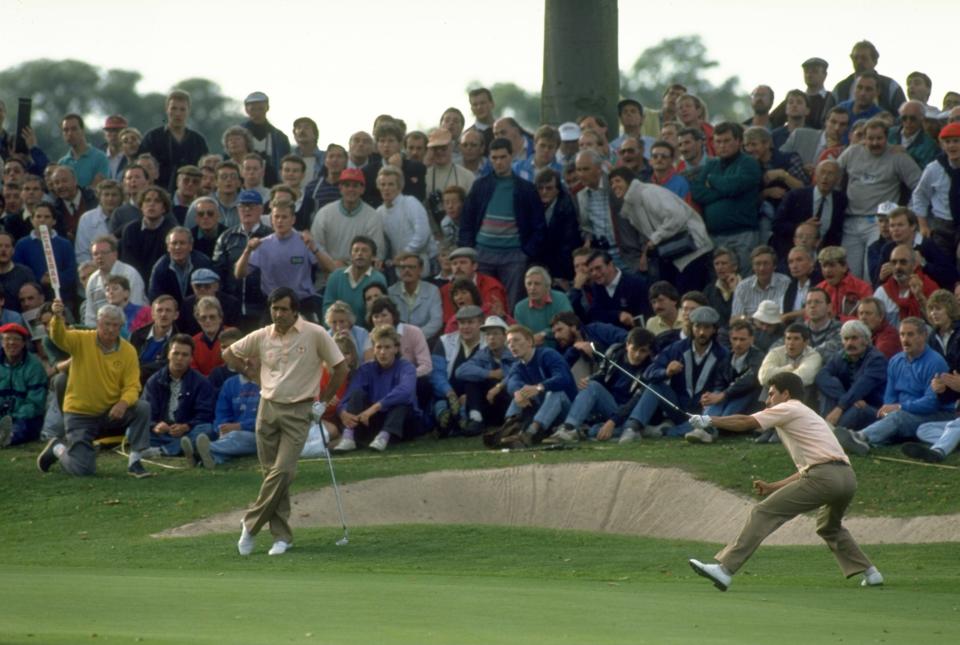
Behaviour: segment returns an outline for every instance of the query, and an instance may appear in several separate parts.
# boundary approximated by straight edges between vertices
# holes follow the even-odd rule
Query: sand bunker
[[[633,462],[591,462],[550,465],[534,465],[490,470],[444,471],[363,481],[340,487],[349,526],[396,524],[482,524],[569,529],[723,543],[736,536],[754,501],[698,480],[678,469],[650,467]],[[906,518],[852,517],[845,523],[862,544],[949,542],[960,541],[960,514]],[[294,495],[291,523],[294,527],[340,526],[333,491],[327,488]],[[234,533],[243,513],[239,509],[161,532],[153,537],[187,537],[211,533]],[[818,544],[813,517],[799,517],[780,528],[766,543],[784,545]]]

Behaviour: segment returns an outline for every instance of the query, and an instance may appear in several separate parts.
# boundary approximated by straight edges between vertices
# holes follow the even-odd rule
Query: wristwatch
[[[542,394],[545,390],[545,388],[542,383],[536,386],[537,391]]]

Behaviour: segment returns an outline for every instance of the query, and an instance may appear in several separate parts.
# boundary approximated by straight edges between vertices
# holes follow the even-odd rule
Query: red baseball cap
[[[345,181],[353,181],[365,186],[365,177],[362,171],[357,168],[347,168],[340,173],[338,181],[341,183]]]
[[[7,324],[0,326],[0,335],[7,333],[17,333],[24,337],[24,339],[29,339],[31,336],[30,332],[24,327],[17,323],[7,323]]]
[[[943,140],[947,138],[960,138],[960,122],[954,122],[949,124],[942,128],[939,134],[939,139]]]

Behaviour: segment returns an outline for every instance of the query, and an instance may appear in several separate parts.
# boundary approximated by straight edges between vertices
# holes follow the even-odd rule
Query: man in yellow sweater
[[[128,474],[137,478],[150,477],[141,462],[141,451],[149,447],[149,430],[150,408],[148,403],[139,399],[141,387],[139,363],[136,350],[119,335],[124,322],[123,310],[113,305],[105,305],[98,311],[96,330],[68,330],[64,324],[62,300],[55,300],[52,306],[53,317],[49,325],[50,339],[72,357],[63,407],[66,432],[65,441],[57,438],[51,440],[37,458],[38,469],[46,473],[58,460],[65,472],[79,477],[96,473],[96,449],[92,443],[103,430],[127,428],[130,447]]]

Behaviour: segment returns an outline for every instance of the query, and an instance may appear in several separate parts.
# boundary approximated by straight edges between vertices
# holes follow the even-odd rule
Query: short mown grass
[[[709,558],[721,545],[569,531],[482,526],[356,526],[346,547],[334,546],[340,529],[298,529],[295,547],[284,558],[268,558],[269,535],[263,534],[254,557],[237,557],[234,534],[163,540],[148,537],[158,531],[250,503],[261,481],[255,459],[240,460],[217,471],[154,469],[158,477],[138,481],[125,476],[125,459],[109,453],[100,455],[100,474],[84,479],[35,472],[36,445],[0,452],[3,522],[0,526],[0,643],[508,643],[953,643],[950,626],[960,614],[960,572],[954,544],[868,546],[867,551],[888,578],[886,588],[866,590],[841,577],[826,547],[762,547],[725,595],[689,571],[687,557]],[[501,453],[479,449],[477,440],[424,440],[394,446],[384,455],[360,452],[334,461],[340,483],[444,469],[472,469],[577,461],[632,460],[656,466],[675,466],[732,491],[749,496],[752,478],[779,479],[794,469],[782,448],[733,439],[708,447],[663,440],[625,446],[587,444],[576,450]],[[955,471],[854,457],[860,486],[852,514],[904,516],[960,512]],[[330,484],[326,461],[302,461],[294,493]],[[898,457],[891,447],[877,455]]]

